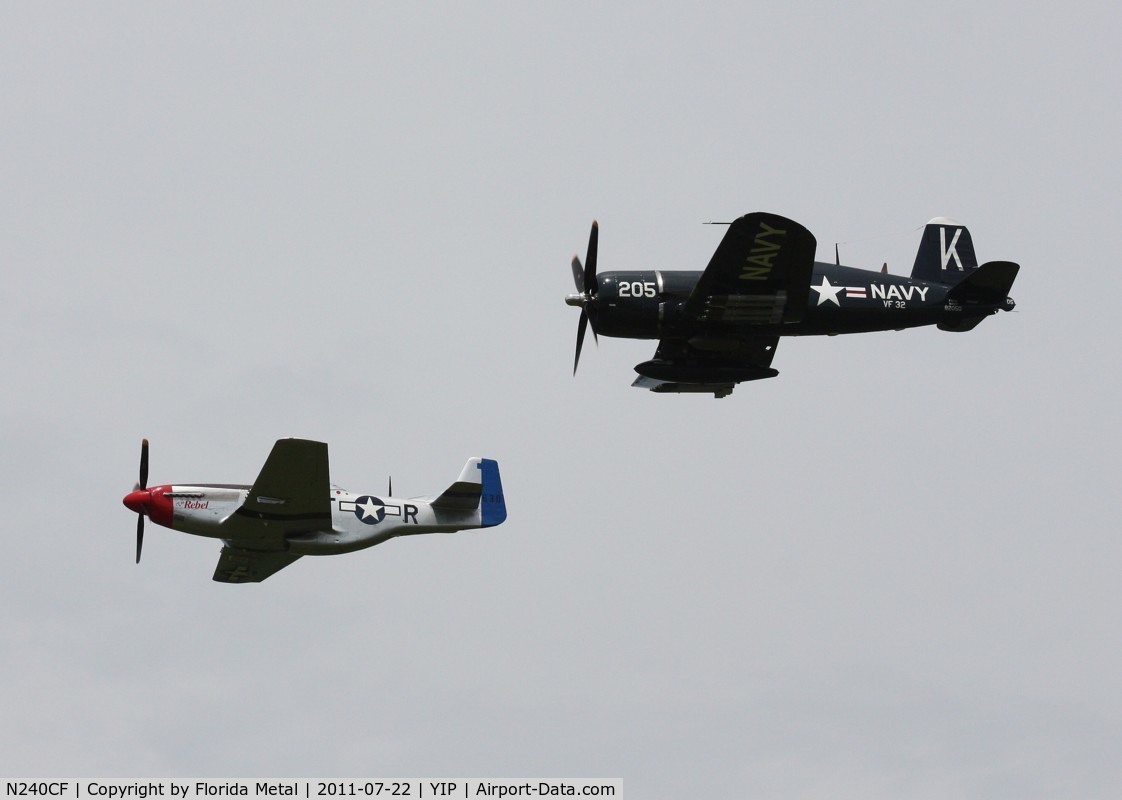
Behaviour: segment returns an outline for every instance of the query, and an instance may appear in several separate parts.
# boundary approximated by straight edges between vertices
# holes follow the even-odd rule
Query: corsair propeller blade
[[[574,255],[571,264],[576,289],[578,293],[584,292],[584,269],[578,256]]]
[[[586,255],[586,263],[584,273],[584,290],[589,299],[585,314],[586,320],[591,324],[594,340],[598,345],[598,336],[596,330],[595,318],[596,306],[595,301],[598,290],[596,276],[598,241],[598,222],[594,220],[591,227],[588,249]],[[583,334],[579,337],[583,339]]]
[[[139,564],[142,549],[144,528],[144,514],[138,514],[137,533],[136,558],[136,563]]]
[[[588,316],[586,310],[582,308],[580,319],[578,325],[578,329],[575,358],[574,362],[573,375],[576,373],[582,348],[588,321]]]
[[[591,229],[584,272],[584,280],[583,291],[591,297],[595,295],[596,285],[596,269],[598,237],[598,225],[597,221],[593,221]]]
[[[594,339],[598,343],[595,320],[597,287],[596,268],[598,241],[598,222],[593,221],[590,233],[585,265],[582,267],[579,257],[574,256],[571,263],[574,280],[578,294],[567,297],[566,302],[571,305],[579,305],[582,309],[578,327],[573,373],[575,376],[587,328],[591,323]]]

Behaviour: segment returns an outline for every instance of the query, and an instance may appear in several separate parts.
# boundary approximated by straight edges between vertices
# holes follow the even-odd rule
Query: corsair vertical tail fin
[[[911,274],[913,279],[955,285],[978,268],[978,263],[968,228],[953,220],[941,217],[930,220],[925,227]]]

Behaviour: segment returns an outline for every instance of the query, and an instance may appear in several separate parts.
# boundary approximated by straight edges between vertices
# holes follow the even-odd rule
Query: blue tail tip
[[[492,527],[500,524],[505,521],[507,514],[505,499],[502,488],[498,462],[491,459],[480,459],[479,467],[482,479],[480,509],[481,513],[481,527]]]

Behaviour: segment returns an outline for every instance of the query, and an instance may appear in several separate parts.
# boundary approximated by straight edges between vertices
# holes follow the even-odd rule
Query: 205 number
[[[652,282],[620,282],[618,297],[655,298],[657,295],[656,283]]]

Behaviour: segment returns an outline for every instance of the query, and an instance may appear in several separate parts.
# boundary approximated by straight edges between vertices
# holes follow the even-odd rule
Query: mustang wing
[[[276,442],[265,464],[249,492],[248,498],[237,513],[252,518],[281,522],[316,521],[330,525],[330,496],[328,450],[326,443],[297,439],[281,439]]]
[[[282,439],[277,441],[242,505],[223,524],[224,546],[213,577],[215,581],[238,583],[261,581],[300,558],[288,552],[288,537],[297,534],[331,529],[331,507],[327,447],[325,443],[299,439]]]
[[[741,217],[733,222],[682,309],[684,321],[721,324],[771,325],[801,320],[806,310],[816,244],[814,236],[800,224],[775,214],[756,212]]]
[[[283,551],[256,550],[232,546],[228,544],[223,547],[213,578],[214,581],[231,583],[260,582],[302,557]]]
[[[224,523],[223,538],[233,545],[266,551],[283,551],[287,546],[287,538],[294,534],[330,530],[332,526],[327,444],[299,439],[282,439],[277,441],[242,506]]]

